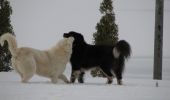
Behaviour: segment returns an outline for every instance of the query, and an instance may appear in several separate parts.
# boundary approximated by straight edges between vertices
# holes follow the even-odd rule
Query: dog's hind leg
[[[31,70],[33,71],[26,73],[22,73],[21,76],[22,80],[21,81],[22,83],[26,83],[30,80],[28,79],[31,79],[35,73],[35,70]]]
[[[122,85],[123,84],[122,79],[122,72],[118,70],[117,70],[113,73],[115,73],[117,79],[117,83],[118,85]]]
[[[101,68],[104,73],[105,75],[106,73],[107,79],[107,84],[111,84],[113,81],[113,73],[112,75],[110,67],[104,67],[102,66]]]
[[[33,71],[32,73],[26,74],[22,74],[22,78],[21,82],[23,83],[27,83],[29,80],[34,74]]]
[[[69,83],[68,79],[67,78],[64,74],[61,74],[59,77],[59,79],[63,80],[65,83]]]
[[[36,70],[36,64],[33,58],[31,60],[30,58],[32,57],[27,57],[29,58],[24,58],[22,59],[26,59],[18,64],[19,65],[18,68],[21,74],[21,76],[22,80],[21,80],[23,83],[27,83],[28,82],[30,78],[33,78],[31,77],[35,74]]]
[[[35,73],[36,69],[35,67],[31,66],[32,67],[28,70],[30,71],[27,71],[21,72],[21,76],[22,80],[21,79],[22,83],[26,83],[30,80],[28,79],[31,79]]]

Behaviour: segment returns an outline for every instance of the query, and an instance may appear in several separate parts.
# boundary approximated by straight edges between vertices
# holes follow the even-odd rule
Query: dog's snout
[[[68,38],[68,34],[66,32],[65,34],[64,32],[63,37]]]

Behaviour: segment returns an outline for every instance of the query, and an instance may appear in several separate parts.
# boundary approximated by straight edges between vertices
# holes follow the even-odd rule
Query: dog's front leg
[[[71,83],[75,83],[76,77],[74,74],[73,70],[71,74],[70,81]]]
[[[78,82],[80,83],[84,83],[84,79],[85,71],[86,70],[82,69],[81,68],[80,73],[78,76]]]
[[[75,83],[75,80],[79,77],[80,73],[80,70],[75,70],[77,71],[72,71],[70,81],[71,83]]]

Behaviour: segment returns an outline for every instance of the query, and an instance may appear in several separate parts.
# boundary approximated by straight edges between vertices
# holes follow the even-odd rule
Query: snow
[[[30,81],[29,83],[25,84],[21,83],[19,75],[14,71],[10,72],[1,72],[0,75],[0,100],[126,100],[169,100],[170,98],[170,71],[168,67],[170,63],[170,59],[164,59],[163,62],[163,80],[153,80],[152,77],[152,67],[153,60],[144,58],[145,59],[138,59],[134,58],[136,59],[132,59],[127,62],[126,70],[124,74],[124,85],[120,86],[116,84],[116,80],[114,80],[114,83],[110,85],[106,84],[106,79],[104,78],[92,78],[88,72],[85,78],[85,84],[81,84],[77,83],[73,84],[66,84],[61,81],[57,84],[52,84],[49,79],[35,75]],[[69,79],[70,73],[70,66],[68,63],[65,73]],[[158,82],[158,87],[156,87],[156,82]]]

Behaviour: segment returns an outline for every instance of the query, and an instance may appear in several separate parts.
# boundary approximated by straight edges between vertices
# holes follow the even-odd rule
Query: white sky
[[[102,0],[9,0],[13,9],[13,13],[11,19],[14,30],[18,40],[19,46],[27,46],[39,49],[47,49],[54,45],[58,40],[62,38],[63,33],[71,31],[75,31],[80,32],[85,36],[85,40],[89,43],[92,43],[92,33],[94,33],[96,24],[100,19],[101,15],[98,9]],[[154,40],[154,36],[155,4],[155,0],[114,0],[113,5],[114,3],[114,9],[116,16],[116,22],[119,27],[119,38],[127,40],[131,44],[133,52],[133,56],[153,56]],[[167,6],[170,5],[170,0],[165,0],[164,27],[164,46],[163,50],[164,52],[164,56],[170,56],[170,47],[169,43],[170,31],[170,20],[169,22],[170,14],[170,7]]]

